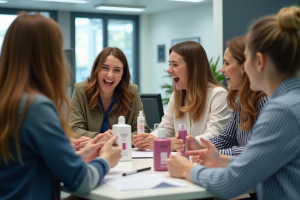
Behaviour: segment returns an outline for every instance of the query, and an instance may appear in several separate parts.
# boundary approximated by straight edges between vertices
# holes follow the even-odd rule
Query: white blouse
[[[187,128],[187,132],[192,135],[200,142],[200,137],[207,140],[211,139],[221,134],[223,130],[228,123],[229,122],[232,111],[228,106],[226,100],[227,92],[224,88],[220,87],[213,87],[208,89],[205,109],[201,118],[197,122],[193,122],[189,117],[189,113],[185,113],[182,118],[177,118],[173,109],[175,101],[174,96],[174,92],[172,95],[165,111],[165,115],[162,117],[162,121],[158,127],[165,126],[166,130],[167,137],[174,137],[176,132],[178,134],[179,124],[186,124]],[[157,136],[157,129],[150,134]]]

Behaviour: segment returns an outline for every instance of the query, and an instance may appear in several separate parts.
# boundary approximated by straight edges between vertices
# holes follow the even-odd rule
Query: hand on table
[[[200,145],[194,136],[193,136],[189,134],[188,133],[186,137],[188,148],[188,150],[194,150],[201,149]],[[177,133],[176,133],[174,141],[174,147],[177,152],[180,152],[184,150],[185,149],[185,145],[183,140],[179,138],[179,134]]]
[[[205,149],[193,151],[187,151],[186,154],[188,156],[193,156],[192,158],[192,162],[194,163],[198,163],[209,168],[224,167],[228,166],[227,165],[229,162],[229,157],[227,156],[223,156],[228,158],[228,163],[227,162],[226,159],[222,159],[222,155],[221,155],[213,144],[206,140],[202,138],[200,138],[201,142],[208,148]]]
[[[167,166],[169,173],[171,177],[180,178],[184,178],[188,180],[191,180],[190,175],[190,170],[195,166],[191,163],[189,161],[186,157],[181,156],[181,153],[176,154],[178,155],[173,155],[171,154],[170,156],[167,160]]]
[[[77,152],[78,154],[82,156],[83,160],[87,163],[99,156],[100,151],[103,146],[104,146],[105,142],[98,142],[105,136],[101,134],[99,134],[94,138],[90,140],[89,141],[82,149]]]
[[[147,133],[140,133],[142,134],[134,135],[133,136],[132,144],[137,148],[140,150],[153,149],[153,140],[157,138],[157,137],[151,134]]]
[[[92,140],[92,139],[88,137],[83,136],[79,138],[80,139],[75,140],[74,145],[72,145],[75,151],[79,151],[80,150],[91,140]]]
[[[113,136],[112,138],[108,140],[102,148],[100,152],[101,153],[101,157],[105,158],[109,163],[111,168],[115,167],[120,159],[122,157],[121,152],[122,151],[119,145],[115,146],[113,145],[117,140],[118,136]]]

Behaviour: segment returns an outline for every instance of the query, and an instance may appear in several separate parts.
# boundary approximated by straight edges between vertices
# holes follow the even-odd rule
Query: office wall
[[[168,60],[169,58],[168,51],[171,46],[171,40],[176,39],[194,37],[200,37],[200,42],[203,46],[209,58],[214,57],[214,47],[213,42],[214,38],[213,29],[213,8],[212,3],[209,3],[178,10],[174,10],[167,12],[154,14],[147,16],[143,14],[140,18],[140,28],[141,32],[140,49],[140,89],[141,93],[161,93],[163,98],[165,97],[164,91],[161,89],[160,85],[173,82],[168,78],[163,78],[163,76],[167,74],[166,71],[168,67]],[[165,62],[158,62],[157,53],[157,46],[164,44],[166,48],[165,50],[166,58]]]
[[[253,22],[263,16],[273,14],[277,14],[279,10],[283,7],[294,5],[300,5],[299,0],[224,0],[223,3],[223,50],[225,51],[226,47],[225,42],[237,36],[240,36],[246,34],[249,26]]]

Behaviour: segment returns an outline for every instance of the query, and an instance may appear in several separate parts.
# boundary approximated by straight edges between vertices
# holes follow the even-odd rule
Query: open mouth
[[[174,80],[175,84],[179,82],[178,81],[181,79],[178,77],[172,77]]]
[[[226,78],[227,83],[230,79],[231,78],[226,77]]]
[[[104,84],[107,86],[112,86],[114,82],[114,81],[107,80],[103,79]]]

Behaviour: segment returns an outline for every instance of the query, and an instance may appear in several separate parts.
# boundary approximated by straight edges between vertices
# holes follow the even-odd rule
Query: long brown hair
[[[12,135],[14,143],[18,156],[18,160],[22,163],[18,132],[21,125],[27,109],[30,105],[30,97],[36,94],[40,94],[45,96],[51,100],[56,108],[63,128],[67,136],[71,136],[72,132],[62,112],[63,107],[69,109],[69,101],[66,95],[68,84],[68,77],[65,68],[65,58],[62,50],[63,40],[61,31],[58,25],[54,21],[39,14],[28,15],[22,11],[13,22],[8,29],[3,42],[2,50],[0,60],[0,94],[1,98],[0,103],[0,157],[7,165],[9,160],[15,160],[10,150],[9,143],[9,139]],[[25,108],[22,113],[18,121],[17,118],[17,109],[24,92],[28,94]]]
[[[255,24],[251,26],[250,30],[247,36],[247,46],[251,53],[251,57],[255,58],[257,52],[265,53],[270,57],[274,64],[277,71],[282,74],[295,75],[300,68],[300,35],[298,31],[300,30],[300,8],[296,6],[292,6],[288,8],[283,8],[279,11],[278,15],[273,15],[261,18]]]
[[[206,53],[203,47],[199,43],[191,41],[187,41],[185,42],[179,43],[170,48],[169,55],[173,51],[177,53],[182,56],[185,61],[187,65],[188,75],[189,80],[188,83],[188,90],[176,90],[174,95],[175,99],[174,110],[176,114],[176,118],[180,118],[183,117],[184,113],[189,113],[191,119],[195,122],[201,118],[205,108],[206,102],[207,92],[209,87],[215,87],[219,86],[221,87],[214,77],[209,64]],[[189,105],[185,105],[185,101],[187,101]]]
[[[243,130],[248,130],[252,128],[255,122],[255,119],[257,115],[257,108],[258,104],[262,97],[265,93],[258,91],[252,91],[250,88],[250,82],[248,77],[245,72],[243,75],[243,82],[240,90],[230,90],[227,96],[227,102],[229,107],[233,110],[240,112],[240,118],[241,124],[239,124],[239,128]],[[242,65],[245,61],[244,51],[245,49],[245,36],[243,37],[237,37],[230,41],[226,42],[227,47],[239,65]],[[241,110],[238,109],[236,102],[236,97],[239,96],[239,103],[241,107]]]
[[[114,96],[119,104],[118,114],[125,115],[130,109],[130,104],[134,99],[134,94],[128,89],[130,82],[131,77],[128,64],[126,57],[122,51],[118,48],[114,47],[106,47],[100,52],[95,60],[92,68],[91,75],[88,79],[88,83],[85,91],[87,99],[89,109],[92,109],[96,107],[98,103],[98,96],[99,98],[101,88],[100,87],[98,77],[98,72],[104,64],[105,60],[108,55],[112,55],[121,61],[123,65],[123,72],[122,77],[120,83],[116,87],[114,91]]]

